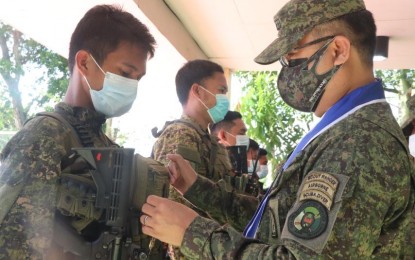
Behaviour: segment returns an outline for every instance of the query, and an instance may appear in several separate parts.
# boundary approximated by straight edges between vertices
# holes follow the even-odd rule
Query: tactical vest
[[[183,124],[195,130],[200,138],[201,142],[197,143],[197,150],[191,149],[187,145],[178,144],[177,149],[177,153],[181,155],[185,159],[189,161],[193,168],[197,173],[214,181],[218,181],[220,179],[225,179],[231,172],[231,166],[228,154],[225,148],[220,146],[216,137],[211,135],[202,129],[199,125],[192,121],[182,118],[172,121],[167,121],[161,130],[158,132],[156,127],[152,129],[152,135],[156,138],[160,137],[170,124]],[[171,199],[190,207],[203,217],[210,217],[207,213],[191,204],[181,197],[172,187],[171,190]],[[179,250],[179,249],[169,245],[169,253],[170,259],[174,259],[179,260],[184,259]],[[205,145],[208,149],[209,153],[208,159],[203,153]],[[227,183],[227,188],[231,189],[231,188]],[[152,158],[154,159],[154,154],[151,154]]]
[[[177,153],[190,162],[196,172],[211,179],[214,175],[214,170],[219,171],[220,177],[225,181],[227,190],[234,190],[238,193],[248,195],[257,196],[257,192],[251,192],[252,188],[247,189],[252,186],[250,183],[250,177],[247,173],[239,174],[234,174],[232,171],[232,167],[229,152],[217,142],[217,137],[210,135],[200,128],[201,127],[192,121],[181,118],[176,120],[166,122],[162,130],[158,131],[156,127],[152,129],[152,134],[156,139],[162,134],[169,125],[176,123],[180,123],[189,126],[197,131],[202,141],[210,150],[210,155],[209,159],[206,163],[209,171],[206,174],[197,170],[202,163],[200,151],[202,146],[202,143],[197,144],[199,151],[196,151],[185,146],[179,144],[177,148]],[[151,158],[154,158],[153,154]]]
[[[173,121],[167,121],[161,131],[157,131],[156,127],[152,129],[152,135],[157,138],[165,131],[168,126],[172,124],[177,123],[183,124],[190,127],[196,131],[199,135],[202,142],[197,144],[198,150],[189,149],[187,146],[179,144],[177,148],[177,153],[183,156],[183,158],[189,161],[192,165],[196,172],[211,179],[215,176],[215,172],[222,178],[228,175],[231,171],[231,167],[229,159],[227,152],[217,141],[216,137],[209,134],[205,131],[201,129],[201,127],[192,121],[181,118]],[[203,158],[201,154],[204,144],[208,148],[210,152],[208,160],[206,162],[202,162]],[[200,172],[200,165],[205,164],[207,168],[207,173]],[[151,158],[154,158],[153,154]]]
[[[130,189],[131,195],[129,199],[127,226],[122,228],[123,237],[116,236],[102,223],[108,213],[104,209],[96,207],[99,197],[96,183],[90,172],[91,168],[87,160],[72,149],[61,161],[61,173],[58,183],[58,190],[56,206],[58,212],[55,217],[53,246],[60,248],[65,252],[69,252],[74,255],[74,259],[95,259],[98,254],[100,259],[114,259],[114,254],[118,254],[118,259],[164,259],[166,250],[158,250],[163,244],[141,233],[140,213],[141,208],[148,196],[152,194],[164,197],[168,197],[169,177],[167,169],[160,163],[150,158],[146,158],[138,154],[133,155]],[[90,147],[94,145],[92,139],[81,126],[73,126],[62,116],[55,112],[43,112],[36,115],[51,117],[58,121],[67,129],[71,130],[71,148]],[[107,141],[120,149],[117,145],[109,139]],[[121,252],[114,253],[117,249]]]

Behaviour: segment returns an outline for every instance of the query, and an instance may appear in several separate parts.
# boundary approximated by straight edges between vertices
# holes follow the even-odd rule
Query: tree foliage
[[[300,139],[309,129],[309,125],[312,120],[312,115],[308,113],[304,113],[297,111],[286,105],[279,95],[276,84],[277,80],[277,72],[237,72],[236,75],[243,83],[243,95],[239,108],[245,122],[249,128],[248,135],[253,139],[259,142],[270,154],[269,158],[274,170],[277,164],[280,164],[293,149]],[[398,121],[404,119],[409,113],[408,107],[406,103],[407,99],[412,96],[412,89],[415,88],[415,70],[379,70],[375,72],[377,78],[381,78],[384,83],[384,88],[393,98],[392,105],[399,107]],[[272,174],[267,177],[266,184],[268,187],[276,175]]]
[[[279,95],[277,88],[277,72],[237,72],[236,76],[243,84],[243,96],[240,102],[239,109],[248,128],[248,135],[253,139],[257,141],[265,147],[271,154],[276,163],[280,163],[295,146],[299,140],[309,129],[309,125],[313,118],[310,113],[304,113],[297,111],[286,105]],[[398,121],[408,115],[409,112],[406,103],[407,99],[413,95],[413,90],[415,87],[415,70],[411,69],[401,69],[399,70],[375,70],[375,76],[383,80],[385,91],[389,93],[399,101],[394,103],[399,109]]]
[[[62,100],[69,83],[69,73],[67,59],[53,52],[44,46],[26,36],[10,26],[0,22],[0,46],[1,50],[0,63],[0,131],[5,131],[6,133],[0,134],[0,149],[5,144],[15,131],[20,129],[26,120],[37,112],[42,111],[52,111],[54,105]],[[104,129],[108,136],[122,144],[126,139],[125,135],[117,129],[112,129],[112,120],[108,119]],[[22,84],[22,79],[29,76],[37,76],[28,84]]]
[[[382,79],[384,86],[385,91],[392,93],[396,96],[397,100],[396,104],[399,108],[399,114],[396,120],[401,121],[409,115],[409,110],[406,102],[413,94],[413,90],[415,87],[415,69],[400,69],[398,70],[376,70],[375,73],[376,77]]]
[[[51,51],[42,45],[31,39],[12,27],[0,22],[0,45],[1,49],[0,70],[0,108],[2,116],[0,118],[0,129],[5,130],[16,130],[21,128],[28,117],[32,115],[40,106],[44,109],[50,109],[51,104],[61,99],[65,92],[68,84],[69,76],[69,72],[67,68],[67,60],[61,56]],[[21,86],[21,78],[32,72],[37,72],[32,74],[40,75],[29,85]],[[21,101],[27,96],[28,102]]]
[[[292,151],[299,140],[309,128],[309,125],[313,118],[311,113],[305,113],[297,111],[287,105],[279,95],[277,88],[277,72],[271,72],[237,72],[236,76],[240,79],[243,84],[242,90],[244,95],[241,100],[240,109],[244,121],[248,127],[248,135],[259,143],[271,154],[270,158],[274,165],[279,163]]]

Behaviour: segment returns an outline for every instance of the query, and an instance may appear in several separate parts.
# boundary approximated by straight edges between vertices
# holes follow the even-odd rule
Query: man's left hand
[[[143,215],[139,218],[142,225],[142,230],[144,234],[148,235],[167,243],[177,246],[181,245],[185,232],[188,227],[198,215],[195,211],[182,204],[160,197],[151,194],[142,208]]]

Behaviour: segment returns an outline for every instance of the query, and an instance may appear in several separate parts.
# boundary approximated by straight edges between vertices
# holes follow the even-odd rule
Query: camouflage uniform
[[[217,142],[217,138],[211,135],[194,120],[184,114],[180,120],[191,122],[192,125],[181,122],[177,122],[170,124],[165,128],[160,136],[155,143],[153,149],[153,158],[167,165],[168,161],[165,155],[177,153],[181,154],[190,162],[197,173],[214,181],[222,179],[224,175],[230,174],[231,170],[231,165],[225,148]],[[184,203],[186,203],[177,192],[171,187],[170,197],[177,201]],[[210,161],[211,153],[212,149],[216,149],[215,163],[211,166]],[[199,133],[204,133],[204,136],[203,136]],[[195,129],[195,127],[199,127],[199,129]],[[208,140],[208,142],[202,139]]]
[[[167,165],[168,161],[165,155],[170,154],[179,153],[190,162],[192,166],[199,175],[204,176],[214,181],[218,181],[228,174],[231,174],[231,166],[227,152],[225,148],[217,142],[217,138],[211,135],[194,120],[184,114],[179,120],[190,122],[190,124],[179,122],[175,122],[167,125],[158,138],[153,148],[153,158]],[[195,209],[200,214],[207,217],[208,215],[203,211],[196,208],[188,202],[171,186],[169,197],[175,201],[179,202]],[[175,253],[170,252],[170,258],[181,258],[180,253],[175,249]],[[211,165],[211,153],[214,148],[217,151],[214,159],[215,163]],[[202,137],[201,133],[205,134]]]
[[[63,160],[70,153],[73,146],[73,133],[59,121],[51,117],[45,116],[38,116],[31,120],[11,139],[3,150],[1,156],[2,164],[0,170],[0,184],[1,196],[5,196],[3,190],[11,190],[18,191],[17,199],[11,207],[0,226],[0,259],[43,259],[53,244],[54,222],[57,213],[56,209],[58,188],[57,184],[61,174],[61,167],[65,168]],[[64,103],[58,103],[54,110],[67,120],[77,130],[81,140],[85,140],[84,146],[107,147],[116,145],[102,132],[102,126],[105,121],[105,115],[86,108],[72,107]]]
[[[414,205],[415,195],[413,166],[410,162],[406,142],[386,102],[367,105],[340,121],[315,139],[297,156],[271,188],[270,199],[262,219],[255,239],[248,239],[228,225],[223,226],[211,220],[198,216],[186,231],[180,250],[189,259],[312,259],[414,259]],[[212,217],[223,221],[227,218],[233,224],[246,225],[254,212],[258,202],[246,197],[238,196],[224,192],[222,183],[215,184],[199,176],[195,183],[185,195],[186,199],[209,212]],[[309,186],[327,188],[328,193],[318,192],[310,193]],[[328,210],[314,205],[302,206],[308,203],[314,203],[320,199],[320,205],[328,206]],[[304,196],[314,196],[314,200],[300,202]],[[307,217],[311,210],[315,210],[314,219]],[[306,230],[300,230],[306,226],[310,224]]]

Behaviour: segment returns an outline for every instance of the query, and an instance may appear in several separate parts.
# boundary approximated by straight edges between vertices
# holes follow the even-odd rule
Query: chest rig
[[[179,144],[177,148],[177,153],[183,156],[183,158],[189,161],[198,173],[212,179],[216,176],[222,177],[227,174],[224,172],[227,170],[225,164],[229,163],[229,168],[230,170],[230,165],[228,156],[225,150],[220,147],[215,137],[206,132],[207,131],[202,130],[200,126],[190,120],[185,119],[181,118],[176,120],[171,121],[167,121],[164,126],[159,132],[157,128],[152,128],[152,135],[157,138],[164,132],[169,125],[177,123],[185,125],[190,127],[196,131],[199,135],[201,140],[197,145],[199,151],[196,151],[185,146],[186,145]],[[204,157],[203,152],[203,146],[207,147],[209,151],[209,155]],[[206,167],[206,173],[200,171],[202,164]]]
[[[54,242],[62,248],[80,257],[76,259],[162,259],[161,251],[162,243],[141,233],[140,210],[148,195],[152,194],[164,197],[168,196],[169,179],[167,170],[161,163],[134,153],[134,149],[121,148],[102,134],[99,138],[105,138],[105,142],[112,147],[95,148],[93,139],[88,128],[81,125],[71,125],[67,120],[57,113],[42,113],[38,116],[49,116],[61,122],[67,128],[71,130],[71,151],[61,160],[61,174],[58,185],[58,192],[56,208],[58,212],[55,217],[55,231]]]

